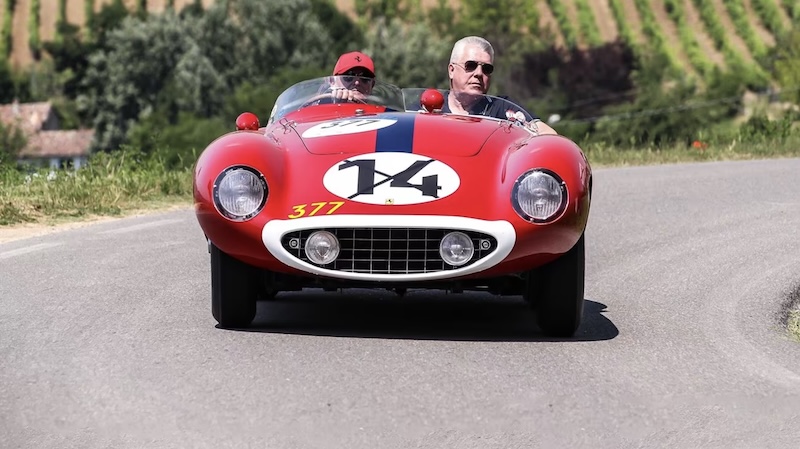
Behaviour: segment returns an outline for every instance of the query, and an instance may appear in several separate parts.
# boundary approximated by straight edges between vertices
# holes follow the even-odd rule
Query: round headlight
[[[442,238],[439,249],[440,255],[445,262],[453,266],[460,266],[465,264],[470,261],[474,253],[474,246],[471,238],[462,232],[450,232]]]
[[[555,173],[545,170],[538,169],[528,171],[519,177],[515,183],[512,193],[512,204],[515,210],[523,219],[536,223],[547,222],[557,217],[566,206],[567,196],[566,188],[562,180]]]
[[[268,191],[266,182],[260,173],[250,167],[238,166],[226,169],[218,177],[214,186],[214,198],[217,209],[223,216],[236,221],[245,221],[257,215],[263,207],[267,199]]]
[[[319,265],[325,265],[331,263],[338,257],[340,250],[340,245],[338,240],[335,235],[327,231],[316,231],[309,236],[305,244],[305,252],[310,261]]]

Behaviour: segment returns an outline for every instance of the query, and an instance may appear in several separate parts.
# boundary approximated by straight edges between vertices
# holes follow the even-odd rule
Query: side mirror
[[[257,116],[250,112],[244,112],[237,117],[236,122],[236,129],[240,131],[245,130],[252,130],[256,131],[260,128],[260,124]]]

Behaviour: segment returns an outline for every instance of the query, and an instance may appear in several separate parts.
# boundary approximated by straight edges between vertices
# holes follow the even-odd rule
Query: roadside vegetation
[[[91,158],[89,165],[78,170],[41,170],[28,173],[8,168],[0,168],[0,226],[23,223],[52,223],[70,219],[79,219],[97,216],[115,216],[130,211],[152,208],[162,208],[174,205],[191,205],[191,171],[188,167],[168,169],[165,161],[156,154],[148,155],[130,148],[112,153],[98,153]]]
[[[788,330],[792,338],[799,342],[800,342],[800,309],[796,309],[790,312],[788,320]]]

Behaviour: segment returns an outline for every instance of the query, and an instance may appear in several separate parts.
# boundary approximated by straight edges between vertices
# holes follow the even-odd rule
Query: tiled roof
[[[82,130],[66,130],[42,131],[28,137],[28,141],[26,147],[20,152],[19,156],[25,158],[73,157],[78,156],[88,156],[94,134],[94,130],[90,129]]]
[[[31,134],[40,131],[43,125],[52,112],[52,104],[49,102],[38,102],[34,103],[21,103],[0,105],[0,122],[7,126],[12,125],[16,125],[26,134]]]

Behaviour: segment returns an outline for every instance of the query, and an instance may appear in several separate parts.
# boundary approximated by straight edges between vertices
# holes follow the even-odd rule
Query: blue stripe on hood
[[[402,152],[411,153],[413,149],[414,125],[416,114],[402,113],[396,114],[382,114],[381,118],[398,120],[395,124],[378,130],[377,133],[375,152]]]

